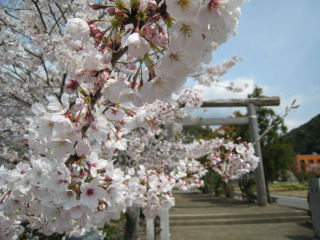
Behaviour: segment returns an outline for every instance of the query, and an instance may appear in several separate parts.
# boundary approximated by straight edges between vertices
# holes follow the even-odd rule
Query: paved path
[[[171,236],[171,240],[313,240],[313,232],[309,223],[309,218],[305,210],[300,210],[289,207],[281,206],[274,204],[267,207],[260,207],[254,204],[248,204],[240,200],[232,199],[217,198],[211,195],[195,194],[175,194],[176,200],[176,205],[170,212],[170,222],[171,226],[170,230]]]
[[[313,240],[313,235],[311,231],[306,228],[306,226],[296,224],[292,223],[280,223],[276,224],[265,224],[243,225],[238,225],[210,226],[184,227],[175,227],[171,228],[171,240]]]
[[[287,206],[293,207],[301,209],[309,210],[309,206],[306,198],[289,197],[280,195],[270,195],[273,197],[277,198],[277,204]]]

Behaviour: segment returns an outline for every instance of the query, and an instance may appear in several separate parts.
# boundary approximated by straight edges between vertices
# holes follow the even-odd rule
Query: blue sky
[[[269,96],[280,96],[282,102],[280,107],[273,108],[280,114],[284,113],[285,106],[289,105],[295,97],[300,105],[300,108],[292,111],[286,119],[286,123],[289,129],[295,128],[309,120],[320,112],[320,0],[251,0],[242,7],[242,14],[237,35],[231,38],[214,53],[214,63],[219,63],[235,55],[243,57],[244,61],[240,62],[229,72],[222,78],[227,81],[234,81],[239,84],[246,82],[263,87],[265,94]],[[214,89],[206,90],[206,95],[211,98],[232,97],[245,97],[252,89],[249,88],[241,94],[233,94]],[[221,110],[213,109],[206,114],[211,117],[220,117],[230,115],[234,109],[230,110]],[[210,95],[207,91],[211,91]]]

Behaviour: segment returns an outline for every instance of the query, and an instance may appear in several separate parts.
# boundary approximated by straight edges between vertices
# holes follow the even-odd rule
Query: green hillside
[[[286,134],[285,138],[288,142],[288,143],[292,144],[294,149],[295,153],[308,154],[315,152],[320,153],[320,114],[315,117],[305,124],[297,128],[292,130],[287,134]]]

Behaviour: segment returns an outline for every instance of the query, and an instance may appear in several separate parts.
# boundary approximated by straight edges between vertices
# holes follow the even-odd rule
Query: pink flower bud
[[[122,18],[127,18],[128,16],[126,13],[118,9],[115,9],[115,15]]]
[[[98,32],[100,33],[95,34],[94,38],[95,38],[100,41],[104,35],[104,33],[102,32]]]
[[[107,6],[99,4],[91,3],[87,4],[90,5],[88,6],[94,10],[98,10],[107,8]]]
[[[150,8],[154,11],[156,10],[158,6],[157,7],[157,2],[154,0],[149,0],[148,4]]]
[[[158,13],[156,14],[152,17],[153,21],[157,21],[161,19],[161,15],[162,14]]]
[[[98,29],[98,27],[92,24],[90,26],[89,24],[90,30],[90,36],[94,37],[98,34],[102,32]]]
[[[75,78],[71,78],[69,83],[65,85],[67,86],[66,87],[71,89],[74,90],[78,90],[80,88],[80,84],[79,83]]]
[[[213,9],[214,9],[219,6],[219,1],[221,0],[211,0],[208,5],[208,8]]]
[[[94,20],[89,20],[87,21],[88,25],[90,25],[96,22],[98,20],[96,20],[92,19]]]

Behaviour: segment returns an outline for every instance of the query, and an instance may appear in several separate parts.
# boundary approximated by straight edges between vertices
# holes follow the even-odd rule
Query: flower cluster
[[[71,234],[81,234],[80,228],[103,227],[104,223],[112,219],[119,219],[121,211],[125,209],[124,195],[126,188],[124,184],[124,173],[120,170],[113,167],[112,163],[98,158],[93,154],[87,159],[88,165],[83,162],[84,168],[80,164],[67,166],[62,163],[54,162],[50,159],[46,158],[36,158],[31,160],[31,165],[24,163],[19,163],[14,170],[1,172],[0,177],[2,196],[1,210],[5,216],[13,217],[12,214],[17,214],[20,216],[16,220],[28,220],[31,228],[40,229],[44,233],[48,235],[55,233],[62,233],[67,232]]]
[[[128,198],[129,206],[140,207],[144,208],[144,213],[146,217],[152,217],[159,216],[161,209],[168,209],[174,206],[174,199],[172,195],[172,190],[175,185],[176,180],[171,174],[165,173],[163,169],[159,168],[155,169],[147,169],[141,164],[139,168],[136,172],[133,168],[129,172],[131,175],[130,181],[128,184],[129,191],[128,192],[129,197]]]
[[[235,143],[222,138],[214,138],[216,139],[195,141],[191,143],[186,145],[186,155],[190,158],[198,159],[205,156],[208,158],[205,164],[206,166],[211,168],[221,176],[225,182],[237,178],[244,174],[255,170],[259,162],[259,158],[255,156],[254,152],[254,148],[252,144],[245,142],[241,142]]]
[[[202,179],[201,179],[207,172],[206,167],[200,163],[200,162],[193,159],[189,160],[187,159],[183,159],[185,160],[180,160],[178,165],[177,166],[175,174],[174,174],[178,180],[177,182],[176,180],[176,187],[179,189],[183,190],[187,190],[202,187],[204,183]]]
[[[117,219],[126,208],[131,206],[142,207],[146,216],[156,216],[162,208],[169,208],[175,204],[171,192],[174,187],[185,189],[201,185],[201,177],[205,172],[204,167],[192,158],[214,152],[219,157],[232,165],[234,170],[220,170],[221,174],[230,177],[247,167],[247,162],[251,160],[251,147],[227,147],[217,144],[222,140],[212,143],[203,143],[204,147],[213,143],[205,152],[194,151],[199,142],[184,146],[181,141],[168,141],[166,135],[161,137],[165,124],[173,124],[174,119],[186,116],[182,108],[188,110],[201,106],[202,102],[195,92],[186,90],[172,99],[173,93],[179,92],[187,77],[201,69],[201,64],[211,61],[211,52],[235,32],[240,12],[239,6],[247,0],[201,0],[191,1],[117,0],[102,4],[90,3],[90,10],[81,7],[81,0],[77,8],[80,14],[71,17],[62,28],[58,19],[51,26],[44,23],[47,18],[56,19],[55,15],[43,15],[38,5],[44,1],[33,1],[39,16],[34,24],[33,31],[41,36],[39,43],[47,49],[42,53],[24,43],[24,50],[33,56],[37,63],[31,71],[18,64],[21,72],[31,76],[34,71],[38,79],[58,91],[46,98],[46,104],[36,103],[32,105],[33,118],[29,118],[27,141],[30,151],[30,163],[19,163],[14,170],[0,169],[0,204],[1,232],[7,231],[5,237],[13,240],[21,229],[16,225],[26,220],[34,228],[48,235],[55,233],[65,233],[69,235],[80,235],[89,229],[102,227],[109,219]],[[125,149],[128,157],[135,160],[137,164],[128,169],[124,163],[116,167],[113,162],[118,160]],[[63,80],[60,86],[50,79],[49,74],[63,69]],[[16,63],[6,59],[6,74],[16,71]],[[228,152],[239,154],[230,160],[216,150],[224,148]],[[221,169],[225,166],[214,160],[210,167]],[[59,64],[51,69],[48,63],[59,58]],[[56,38],[50,35],[52,31],[66,33]],[[49,3],[48,13],[52,13],[51,1]],[[11,31],[20,31],[20,28],[11,27]],[[13,228],[2,230],[11,223]],[[244,159],[246,164],[234,163]],[[149,167],[136,166],[142,163]],[[26,39],[36,42],[37,38]],[[44,89],[41,94],[48,96]],[[16,99],[24,101],[15,94]],[[36,74],[39,67],[43,70]],[[156,160],[148,165],[149,160]]]
[[[237,62],[241,60],[242,59],[236,56],[235,56],[230,59],[231,60],[226,61],[221,64],[210,66],[203,66],[200,72],[193,75],[193,77],[199,84],[210,87],[212,84],[216,84],[220,82],[220,77],[231,69]],[[234,90],[232,89],[228,88],[230,89],[228,90]]]
[[[242,175],[254,170],[258,166],[259,158],[254,155],[254,149],[251,143],[241,142],[243,143],[236,144],[232,142],[221,142],[221,144],[215,147],[214,151],[210,156],[210,161],[208,164],[212,169],[220,175],[225,182],[229,181],[231,179],[238,178]]]

